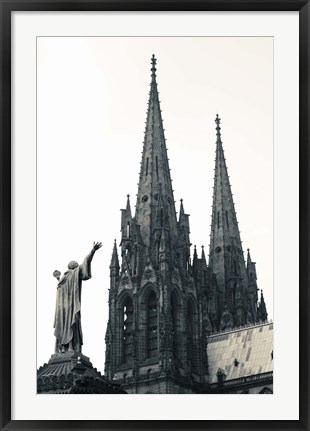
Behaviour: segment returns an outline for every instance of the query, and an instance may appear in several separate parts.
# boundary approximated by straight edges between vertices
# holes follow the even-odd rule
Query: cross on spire
[[[215,118],[216,128],[216,134],[218,139],[220,140],[221,138],[221,134],[220,129],[221,131],[220,123],[221,119],[219,117],[217,113],[216,116],[216,120]]]
[[[157,59],[156,59],[154,54],[153,54],[151,59],[152,69],[151,67],[152,74],[152,78],[155,78],[156,76],[156,65]]]

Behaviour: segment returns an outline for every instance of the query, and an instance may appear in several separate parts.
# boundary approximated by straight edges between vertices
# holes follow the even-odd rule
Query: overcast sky
[[[208,252],[211,217],[212,193],[216,136],[214,119],[217,112],[222,120],[222,137],[244,250],[250,247],[252,259],[257,263],[258,287],[264,291],[269,317],[273,316],[273,49],[272,38],[182,37],[173,38],[43,37],[37,41],[37,190],[37,367],[48,361],[54,350],[53,324],[57,282],[52,274],[55,269],[65,272],[69,260],[81,261],[91,249],[93,241],[101,241],[104,245],[93,258],[92,279],[84,282],[82,294],[82,325],[84,336],[83,352],[99,370],[104,371],[105,332],[108,316],[109,267],[114,238],[120,243],[120,209],[125,207],[127,193],[131,195],[132,213],[135,204],[150,80],[150,59],[153,52],[157,58],[157,78],[176,203],[178,212],[180,198],[184,199],[185,212],[190,214],[191,241],[199,250],[203,244]]]

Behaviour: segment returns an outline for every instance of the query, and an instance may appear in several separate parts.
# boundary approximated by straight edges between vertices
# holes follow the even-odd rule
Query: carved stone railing
[[[228,380],[224,380],[221,382],[217,382],[210,384],[211,389],[212,388],[219,388],[224,389],[226,388],[239,386],[262,381],[268,380],[273,378],[273,371],[269,372],[248,376],[242,377],[235,379]]]
[[[231,333],[242,330],[247,329],[253,328],[270,324],[274,323],[273,322],[273,320],[271,319],[264,322],[256,323],[251,323],[240,326],[237,326],[233,328],[226,329],[222,331],[214,331],[210,333],[207,337],[208,338],[220,335]]]

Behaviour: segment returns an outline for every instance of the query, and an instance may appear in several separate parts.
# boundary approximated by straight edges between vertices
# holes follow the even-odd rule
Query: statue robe
[[[90,254],[84,259],[83,263],[76,268],[75,269],[66,271],[60,280],[57,288],[56,307],[54,325],[55,329],[54,334],[56,338],[56,349],[67,345],[72,341],[74,350],[81,350],[81,346],[83,343],[83,338],[81,324],[81,294],[82,280],[87,280],[91,278],[91,261],[94,254]]]

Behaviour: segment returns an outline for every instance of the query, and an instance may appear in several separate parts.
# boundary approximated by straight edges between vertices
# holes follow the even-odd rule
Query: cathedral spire
[[[151,80],[146,124],[140,174],[139,179],[136,209],[135,219],[141,228],[141,235],[146,246],[151,247],[154,239],[154,230],[157,226],[158,216],[158,211],[164,213],[165,225],[170,231],[169,237],[174,245],[177,239],[177,224],[175,206],[171,180],[165,139],[156,79],[156,59],[153,53],[151,60]],[[159,210],[158,203],[159,197],[161,200],[161,207]]]
[[[213,273],[217,275],[218,284],[222,299],[221,311],[225,304],[233,315],[235,308],[235,294],[237,290],[241,292],[242,298],[246,295],[244,282],[246,278],[245,265],[242,247],[234,203],[223,148],[221,134],[221,119],[216,114],[216,152],[213,201],[210,242],[209,265]]]

